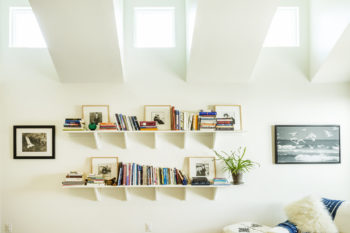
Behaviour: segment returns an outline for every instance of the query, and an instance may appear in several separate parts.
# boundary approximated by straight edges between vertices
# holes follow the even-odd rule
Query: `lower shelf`
[[[217,194],[218,189],[231,188],[235,186],[233,185],[208,185],[210,186],[202,185],[204,186],[198,185],[153,185],[145,186],[147,185],[129,186],[90,186],[82,185],[80,186],[63,186],[64,189],[89,189],[93,190],[97,201],[101,201],[102,200],[100,191],[103,189],[119,189],[123,191],[124,193],[125,200],[130,200],[129,190],[132,189],[153,189],[154,191],[154,200],[158,200],[158,193],[159,189],[168,188],[178,188],[183,190],[183,200],[187,200],[187,193],[189,189],[211,189],[212,191],[212,200],[216,200]]]

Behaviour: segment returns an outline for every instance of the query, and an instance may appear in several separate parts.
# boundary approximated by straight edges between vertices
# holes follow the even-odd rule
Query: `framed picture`
[[[145,121],[156,121],[157,126],[158,130],[171,130],[171,106],[169,105],[145,105],[144,114]]]
[[[242,120],[241,105],[217,105],[215,106],[215,110],[217,113],[217,118],[233,118],[235,122],[234,129],[239,131],[242,130]]]
[[[104,179],[111,179],[115,177],[117,177],[118,161],[118,157],[92,157],[91,160],[91,173],[97,175],[102,175]]]
[[[207,180],[214,180],[212,179],[216,177],[216,166],[215,157],[188,157],[189,159],[189,178],[196,177],[205,177],[209,179]]]
[[[14,147],[14,159],[55,159],[55,126],[51,125],[19,125],[13,127],[13,135],[14,139],[13,143]]]
[[[94,123],[97,125],[102,122],[110,122],[110,118],[109,105],[83,105],[82,108],[82,117],[86,125],[88,125],[92,123]]]
[[[275,125],[275,162],[278,164],[316,164],[341,163],[340,135],[340,125]]]

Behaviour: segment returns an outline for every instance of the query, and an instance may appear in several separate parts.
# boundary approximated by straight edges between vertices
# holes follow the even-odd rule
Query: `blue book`
[[[199,112],[199,116],[206,115],[211,115],[216,116],[217,114],[217,112]]]

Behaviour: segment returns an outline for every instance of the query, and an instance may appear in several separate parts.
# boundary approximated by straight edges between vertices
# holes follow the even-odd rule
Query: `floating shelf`
[[[218,189],[229,188],[235,187],[232,185],[179,185],[148,185],[150,186],[144,185],[121,186],[94,186],[79,185],[75,186],[63,186],[64,189],[89,189],[93,190],[97,201],[101,201],[102,200],[101,195],[101,189],[118,189],[122,190],[124,194],[125,200],[130,200],[129,190],[132,189],[138,189],[142,188],[147,189],[153,189],[154,191],[154,200],[157,201],[158,199],[158,193],[159,189],[168,188],[178,188],[183,189],[183,200],[187,200],[187,193],[189,189],[211,189],[212,191],[212,200],[216,200],[217,194]]]
[[[183,148],[187,148],[188,135],[210,135],[212,138],[212,142],[209,147],[213,149],[215,148],[218,135],[240,135],[246,132],[244,131],[174,131],[127,131],[105,130],[98,130],[96,131],[63,131],[64,133],[75,134],[90,134],[94,136],[96,147],[98,149],[102,148],[101,139],[101,135],[106,134],[119,134],[123,135],[125,148],[128,148],[128,135],[133,134],[142,134],[147,135],[151,134],[154,138],[153,148],[157,149],[158,145],[158,137],[163,134],[163,135],[168,134],[175,134],[183,136]]]

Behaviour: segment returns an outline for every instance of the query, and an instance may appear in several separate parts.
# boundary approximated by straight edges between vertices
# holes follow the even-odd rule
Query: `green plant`
[[[215,153],[219,160],[224,161],[225,165],[224,169],[234,175],[247,172],[256,166],[260,166],[259,164],[255,162],[248,159],[244,159],[244,156],[246,152],[246,148],[245,146],[242,153],[242,148],[240,147],[239,149],[235,151],[231,151],[231,154],[225,153],[227,152],[222,151],[222,154],[221,154],[214,150]]]

